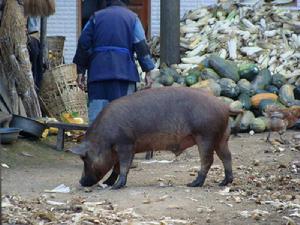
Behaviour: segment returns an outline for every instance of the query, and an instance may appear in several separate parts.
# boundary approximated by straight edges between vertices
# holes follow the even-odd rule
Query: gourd
[[[239,74],[241,79],[247,79],[249,81],[255,80],[254,79],[259,72],[259,68],[254,64],[243,64],[239,66]]]
[[[205,80],[209,79],[213,79],[216,80],[220,79],[220,77],[214,70],[209,68],[206,68],[202,70],[200,75],[201,79]]]
[[[282,86],[279,91],[279,98],[280,102],[281,102],[286,106],[290,106],[294,103],[295,99],[294,93],[293,89],[294,91],[294,86],[292,85],[286,84]]]
[[[262,94],[257,94],[251,97],[251,102],[252,106],[257,108],[262,100],[267,99],[274,100],[275,102],[278,98],[279,97],[275,94],[269,93],[260,93]]]
[[[241,79],[237,84],[239,88],[241,94],[248,94],[246,95],[251,96],[255,94],[254,90],[252,88],[251,83],[247,80],[245,79]]]
[[[297,87],[293,90],[295,99],[300,100],[300,86],[295,86]]]
[[[221,95],[224,96],[231,98],[234,98],[238,96],[240,92],[239,89],[239,88],[234,81],[228,78],[223,78],[219,80],[219,83],[221,87]]]
[[[270,71],[268,69],[264,69],[259,72],[259,73],[252,82],[252,87],[255,91],[260,90],[264,90],[266,86],[270,84],[272,79]]]
[[[227,105],[229,105],[233,102],[235,101],[230,98],[224,96],[220,96],[219,98],[218,96],[218,99]]]
[[[238,99],[241,103],[244,109],[249,110],[251,107],[251,100],[250,96],[244,93],[242,93],[238,98]]]
[[[253,119],[250,123],[250,129],[254,131],[256,133],[260,133],[265,131],[266,127],[265,121],[263,119],[259,118],[257,118]]]
[[[272,82],[271,80],[272,85],[277,86],[275,87],[279,88],[285,84],[286,84],[286,79],[282,74],[278,73],[274,74],[272,77]]]
[[[243,131],[247,131],[249,128],[250,124],[255,117],[253,113],[250,111],[245,111],[241,119],[240,124],[240,130]]]
[[[271,93],[278,94],[279,90],[276,86],[272,85],[268,85],[265,89],[267,92]]]
[[[198,88],[204,90],[206,90],[215,96],[220,96],[221,90],[221,88],[219,84],[217,83],[212,79],[208,79],[208,80],[201,81],[191,86],[191,88]]]
[[[218,56],[214,55],[210,57],[209,58],[209,66],[215,70],[213,71],[216,71],[220,77],[228,78],[233,80],[236,82],[240,79],[237,66],[231,61],[225,60]]]
[[[238,110],[239,110],[243,108],[243,106],[241,102],[237,100],[233,102],[232,102],[229,107],[231,108],[229,109]]]
[[[164,74],[166,75],[162,75],[159,79],[159,83],[165,86],[170,86],[174,83],[174,79],[172,75],[168,74]]]

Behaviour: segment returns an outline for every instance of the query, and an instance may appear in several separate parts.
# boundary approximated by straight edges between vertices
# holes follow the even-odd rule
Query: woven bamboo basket
[[[49,67],[52,68],[56,67],[62,64],[63,64],[63,54],[65,38],[64,36],[48,36],[47,39],[48,49],[48,53]]]
[[[87,98],[86,93],[79,88],[76,79],[77,75],[76,70],[76,64],[65,64],[54,68],[45,72],[41,86],[40,96],[48,112],[57,119],[60,120],[62,113],[68,112],[69,113],[73,113],[75,112],[87,122]]]

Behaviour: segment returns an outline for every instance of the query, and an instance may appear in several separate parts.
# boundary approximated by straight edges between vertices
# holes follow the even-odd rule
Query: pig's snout
[[[98,182],[98,178],[97,180],[96,177],[90,176],[85,176],[81,178],[79,182],[83,187],[90,187],[94,185]]]

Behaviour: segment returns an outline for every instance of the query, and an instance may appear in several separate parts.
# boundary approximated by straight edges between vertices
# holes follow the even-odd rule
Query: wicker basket
[[[63,64],[63,54],[65,38],[64,36],[48,36],[47,39],[48,49],[48,53],[49,67],[52,68],[53,68],[62,64]]]
[[[75,112],[86,121],[87,119],[87,98],[86,93],[79,88],[76,81],[77,74],[75,64],[65,64],[52,69],[45,72],[41,86],[40,95],[47,112],[51,115],[55,117],[56,119],[61,120],[61,114],[65,112],[71,113]]]

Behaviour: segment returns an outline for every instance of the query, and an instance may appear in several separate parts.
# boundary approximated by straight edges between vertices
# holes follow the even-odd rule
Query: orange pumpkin
[[[257,94],[251,97],[251,102],[252,106],[256,107],[257,108],[262,100],[263,100],[267,99],[276,101],[278,98],[279,97],[275,94],[271,93],[259,93],[261,94]]]

